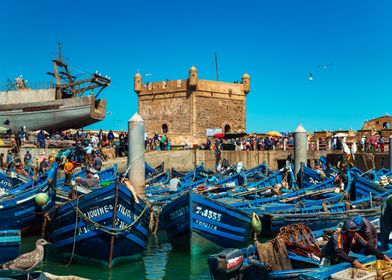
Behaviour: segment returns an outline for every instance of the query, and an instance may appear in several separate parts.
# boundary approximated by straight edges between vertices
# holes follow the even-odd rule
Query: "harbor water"
[[[50,244],[46,250],[47,254],[42,265],[37,269],[57,275],[74,275],[91,279],[130,279],[134,280],[143,279],[169,279],[173,280],[192,279],[210,279],[208,272],[207,255],[203,255],[191,256],[186,252],[175,251],[169,243],[161,243],[155,238],[151,236],[146,252],[141,260],[115,266],[110,271],[102,266],[87,265],[74,263],[68,266],[66,260],[62,261],[56,260],[51,251]],[[22,241],[21,253],[27,252],[33,250],[35,246],[35,241],[40,237],[36,236],[24,237]]]

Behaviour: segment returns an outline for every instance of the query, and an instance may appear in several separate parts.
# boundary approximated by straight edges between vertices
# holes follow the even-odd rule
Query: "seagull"
[[[313,77],[311,72],[309,75],[309,79],[308,77],[309,81],[313,81]]]
[[[44,257],[44,246],[50,244],[50,243],[43,239],[38,239],[36,242],[36,246],[35,250],[32,251],[21,255],[15,259],[6,263],[2,265],[2,269],[5,270],[15,270],[20,271],[27,272],[27,279],[29,279],[29,275],[32,270],[41,263]]]
[[[327,69],[332,67],[334,63],[332,62],[326,65],[317,65],[318,68],[325,70],[327,70]]]

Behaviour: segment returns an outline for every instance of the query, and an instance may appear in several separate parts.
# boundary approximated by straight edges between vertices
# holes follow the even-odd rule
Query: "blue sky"
[[[189,67],[193,64],[198,68],[200,79],[215,79],[214,51],[219,55],[220,81],[238,81],[245,70],[251,77],[251,89],[247,101],[247,131],[294,130],[299,122],[308,130],[361,128],[363,121],[388,113],[392,114],[392,72],[391,68],[392,58],[392,1],[336,0],[323,1],[319,0],[221,1],[83,1],[51,1],[47,0],[27,1],[1,1],[0,16],[0,79],[2,83],[21,74],[31,82],[50,81],[51,77],[44,74],[52,69],[51,59],[57,51],[57,40],[62,42],[64,55],[75,73],[91,73],[97,70],[112,77],[112,85],[101,95],[108,100],[108,111],[114,112],[105,121],[93,126],[118,129],[126,128],[127,119],[137,111],[137,98],[133,90],[133,76],[139,68],[142,73],[152,73],[150,77],[143,79],[151,81],[186,78]],[[316,65],[325,65],[333,63],[328,69],[319,69]],[[309,72],[313,74],[314,80],[308,81]]]

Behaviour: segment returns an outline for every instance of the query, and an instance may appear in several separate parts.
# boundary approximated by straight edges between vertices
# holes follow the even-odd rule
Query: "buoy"
[[[48,197],[47,193],[39,193],[35,195],[35,203],[40,206],[43,206],[48,203],[49,199],[49,195]]]
[[[262,229],[262,225],[260,219],[257,214],[253,212],[252,216],[252,220],[251,224],[253,232],[258,235],[259,234],[260,234]]]

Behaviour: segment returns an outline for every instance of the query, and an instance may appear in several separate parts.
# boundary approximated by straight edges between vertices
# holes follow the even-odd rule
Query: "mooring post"
[[[138,113],[135,113],[128,122],[128,166],[130,166],[129,173],[129,179],[131,183],[134,187],[137,195],[143,198],[145,193],[145,144],[144,140],[145,126],[144,121]]]
[[[114,229],[116,224],[117,215],[118,201],[118,179],[116,179],[115,192],[115,199],[114,203],[112,219],[113,219],[112,224],[112,229]],[[111,236],[109,252],[108,269],[110,270],[112,269],[113,253],[115,238],[114,234],[111,235]]]
[[[388,149],[389,147],[389,170],[392,170],[392,147],[391,149],[392,143],[392,133],[389,137],[389,142],[388,147],[389,145]]]
[[[300,170],[301,172],[301,164],[302,162],[305,166],[307,163],[307,133],[303,126],[299,124],[294,133],[294,162],[295,166],[294,173],[296,179],[298,180],[299,176],[298,177]],[[299,183],[302,185],[302,182]]]

